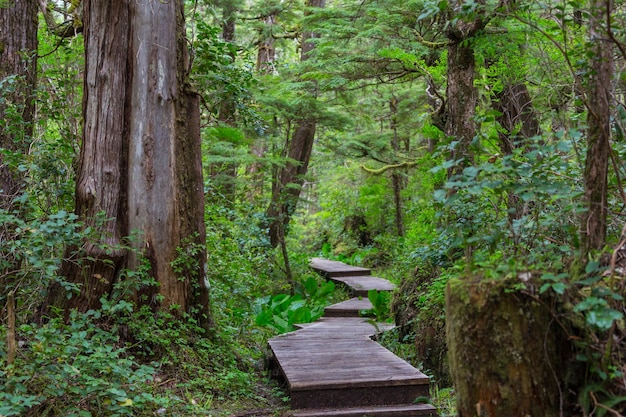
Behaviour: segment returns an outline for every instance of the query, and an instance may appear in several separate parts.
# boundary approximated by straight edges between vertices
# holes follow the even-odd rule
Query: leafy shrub
[[[364,316],[370,316],[374,321],[379,322],[392,321],[393,319],[390,310],[391,293],[388,291],[379,291],[374,289],[368,290],[368,299],[372,305],[372,309],[365,309],[360,311],[360,314]]]
[[[335,285],[331,280],[319,286],[316,279],[311,276],[302,283],[298,290],[300,292],[293,295],[285,294],[270,295],[262,298],[257,301],[257,307],[256,324],[260,326],[268,327],[279,333],[285,333],[294,330],[294,325],[301,323],[308,323],[319,319],[323,314],[329,298],[335,290]]]
[[[53,319],[43,326],[23,325],[19,328],[20,348],[17,360],[0,372],[0,415],[7,416],[63,415],[68,416],[106,416],[147,415],[151,412],[168,405],[169,400],[152,394],[156,370],[154,366],[140,364],[121,347],[117,347],[119,342],[114,329],[109,331],[99,328],[92,320],[100,315],[92,311],[86,314],[72,313],[70,324],[66,324],[60,319]],[[7,350],[0,344],[2,353]]]

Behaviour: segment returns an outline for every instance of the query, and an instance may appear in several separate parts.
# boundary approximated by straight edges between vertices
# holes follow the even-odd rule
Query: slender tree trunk
[[[270,204],[267,211],[267,216],[269,220],[269,236],[272,247],[276,247],[280,241],[280,237],[287,234],[278,230],[287,226],[298,202],[303,182],[303,178],[307,171],[315,137],[317,120],[315,115],[308,114],[302,119],[298,120],[293,136],[287,144],[288,148],[285,153],[288,159],[285,167],[281,168],[276,178]],[[302,40],[301,63],[310,58],[310,54],[316,45],[310,40],[318,36],[312,32],[303,32]],[[323,8],[326,0],[307,0],[306,4],[307,8]],[[317,95],[316,85],[310,93],[314,99]]]
[[[586,264],[587,256],[590,251],[602,249],[605,244],[607,224],[607,178],[609,157],[611,149],[610,140],[611,133],[610,126],[613,63],[612,44],[606,35],[602,24],[606,15],[611,12],[612,2],[601,0],[592,0],[590,6],[589,31],[590,44],[592,49],[590,54],[591,64],[587,88],[587,107],[588,113],[587,152],[584,177],[585,183],[585,191],[584,198],[587,210],[582,217],[581,230],[581,261]]]
[[[258,43],[256,67],[256,71],[261,75],[271,75],[274,71],[274,64],[276,52],[275,49],[275,40],[273,36],[273,26],[275,25],[277,16],[274,14],[264,17],[265,28],[260,34],[261,38]],[[263,192],[265,180],[263,165],[259,162],[254,162],[247,168],[247,172],[250,177],[250,187],[247,194],[249,201],[253,202],[259,198]],[[264,138],[257,138],[251,149],[252,156],[256,158],[260,161],[264,157],[267,150],[267,145]]]
[[[402,173],[397,170],[393,170],[391,175],[394,200],[394,214],[396,230],[396,234],[400,237],[404,236],[403,208],[402,191],[404,188],[404,183]],[[395,154],[399,153],[400,148],[397,125],[398,98],[394,97],[390,100],[390,110],[391,116],[390,127],[393,132],[392,144],[392,149]],[[393,163],[398,163],[397,158]]]
[[[218,182],[220,192],[228,203],[233,204],[235,200],[237,180],[237,163],[227,162],[225,163],[217,163],[216,166],[218,174],[221,178]],[[223,7],[222,37],[225,42],[234,43],[236,24],[236,8],[232,1],[227,1]],[[218,119],[221,125],[236,126],[236,113],[235,102],[232,96],[224,95],[220,103],[218,113]],[[236,57],[235,53],[231,51],[230,56],[234,63]]]
[[[532,105],[532,100],[525,83],[515,83],[506,86],[496,97],[492,99],[492,106],[501,114],[496,118],[502,129],[498,133],[500,144],[500,149],[504,155],[511,155],[515,149],[519,147],[521,140],[530,138],[541,133],[539,123]],[[508,196],[509,220],[512,222],[522,217],[525,211],[524,204],[517,194],[510,192]]]
[[[33,135],[34,97],[37,64],[36,60],[37,48],[37,5],[31,0],[16,0],[0,8],[0,119],[3,124],[0,134],[0,148],[11,153],[22,155],[27,153]],[[20,209],[14,200],[23,192],[23,176],[9,158],[0,153],[0,209],[10,212]],[[12,286],[11,277],[20,267],[19,261],[11,254],[0,252],[0,298],[7,293],[8,286]],[[0,224],[0,241],[9,242],[15,238],[15,230],[8,225]],[[14,89],[10,90],[9,77],[15,77],[12,81]]]
[[[176,308],[179,313],[194,311],[200,324],[209,328],[208,289],[204,273],[206,261],[203,188],[200,146],[199,99],[187,85],[188,65],[182,0],[144,4],[125,0],[113,4],[89,0],[85,4],[85,36],[86,68],[83,111],[85,123],[76,194],[78,215],[99,233],[99,239],[87,242],[78,259],[64,263],[63,271],[68,280],[80,286],[80,293],[66,300],[64,290],[57,285],[51,289],[49,303],[62,307],[67,312],[74,307],[81,311],[98,308],[102,297],[109,297],[122,269],[138,270],[145,261],[149,267],[149,274],[159,286],[147,286],[138,293],[140,303],[149,303],[155,307]],[[97,213],[103,213],[108,220],[102,224],[95,221]],[[121,243],[130,244],[132,251],[123,250]],[[146,283],[134,282],[135,287]]]

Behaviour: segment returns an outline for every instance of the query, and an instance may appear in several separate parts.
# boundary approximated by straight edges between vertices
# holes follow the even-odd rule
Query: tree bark
[[[258,47],[257,56],[256,71],[263,75],[268,75],[274,73],[274,64],[276,51],[275,48],[275,40],[273,36],[273,27],[276,22],[276,14],[270,14],[264,18],[265,27],[262,33],[262,38],[259,43]]]
[[[608,207],[607,206],[607,178],[609,158],[611,148],[610,141],[611,131],[610,126],[613,65],[613,45],[603,26],[603,20],[611,10],[611,3],[603,0],[593,0],[590,5],[589,28],[591,69],[589,75],[587,89],[587,151],[584,176],[585,190],[584,199],[587,210],[582,217],[581,228],[581,262],[586,265],[588,252],[596,250],[601,250],[605,244],[606,236]]]
[[[539,416],[552,417],[571,415],[571,410],[565,410],[571,401],[565,384],[572,371],[573,350],[567,336],[553,319],[549,308],[554,304],[545,294],[542,301],[528,294],[509,290],[516,283],[505,280],[483,280],[479,277],[450,280],[446,293],[446,329],[450,370],[457,395],[457,412],[460,417]]]
[[[284,167],[280,169],[274,183],[271,201],[266,214],[269,221],[269,236],[272,247],[276,247],[280,242],[280,237],[287,234],[278,230],[287,226],[296,207],[304,181],[303,179],[307,171],[315,137],[317,121],[315,115],[310,113],[298,121],[292,139],[286,144],[287,148],[285,154],[288,159]],[[311,52],[315,48],[315,44],[310,40],[318,36],[312,32],[303,32],[302,40],[301,62],[308,60]],[[307,8],[323,8],[326,0],[307,0],[306,4]],[[317,95],[316,85],[310,93],[314,99]]]
[[[500,147],[503,153],[508,155],[512,154],[513,150],[518,147],[520,141],[540,134],[541,132],[536,114],[534,110],[532,100],[526,84],[519,82],[504,86],[504,90],[499,93],[492,102],[493,108],[500,112],[500,116],[497,117],[497,121],[503,129],[503,131],[499,131]]]
[[[123,268],[138,270],[146,261],[151,276],[159,287],[133,281],[131,287],[145,286],[137,293],[137,302],[172,309],[177,313],[193,313],[204,328],[210,327],[208,288],[204,272],[206,261],[203,187],[201,162],[199,98],[191,90],[187,81],[189,68],[182,1],[154,2],[149,6],[126,0],[112,4],[88,0],[85,4],[85,38],[86,64],[84,110],[85,123],[76,193],[78,213],[83,221],[99,232],[99,239],[87,242],[79,260],[64,263],[63,271],[69,281],[80,285],[80,293],[65,301],[65,291],[57,285],[51,289],[49,303],[61,306],[67,312],[73,308],[83,311],[100,307],[100,299],[109,297]],[[101,224],[94,219],[102,212],[108,220]],[[131,250],[125,250],[121,243],[130,245]]]
[[[131,81],[127,108],[129,149],[128,154],[128,231],[141,231],[141,236],[133,245],[137,252],[130,252],[128,267],[136,270],[142,262],[141,252],[149,262],[151,274],[158,283],[158,293],[163,297],[162,307],[168,309],[179,307],[179,312],[190,312],[192,308],[199,309],[198,318],[201,324],[209,324],[208,299],[208,287],[205,276],[206,252],[205,246],[204,205],[200,144],[199,100],[188,84],[189,61],[185,35],[183,0],[166,2],[153,2],[150,7],[140,3],[130,2],[131,32],[129,55]]]
[[[470,147],[476,133],[475,123],[474,119],[478,96],[477,90],[474,86],[475,70],[475,62],[474,51],[470,41],[464,38],[450,42],[448,50],[447,90],[446,95],[448,108],[445,129],[445,134],[456,142],[450,158],[459,162],[449,172],[449,177],[462,172],[463,168],[473,164],[473,157]]]
[[[83,248],[68,248],[60,273],[70,281],[81,286],[79,293],[67,300],[66,289],[55,283],[49,291],[48,304],[64,306],[67,312],[73,308],[83,311],[100,308],[100,298],[109,296],[125,261],[126,252],[123,248],[123,237],[127,235],[125,176],[127,171],[125,161],[127,142],[125,138],[125,110],[129,80],[127,73],[127,49],[119,46],[129,44],[129,26],[128,1],[119,1],[114,6],[95,1],[84,1],[84,16],[85,76],[83,90],[83,136],[76,182],[76,212],[85,225],[98,231],[98,236],[86,242]]]
[[[37,62],[37,4],[28,0],[16,0],[0,8],[0,98],[0,119],[4,125],[0,132],[0,148],[11,153],[26,154],[32,141]],[[14,199],[21,195],[24,185],[24,178],[15,165],[2,154],[0,154],[0,210],[11,212],[19,208]],[[0,253],[4,265],[0,264],[0,294],[7,294],[7,286],[11,284],[11,277],[15,271],[19,270],[19,261],[9,253]],[[14,239],[15,231],[10,225],[0,224],[0,241],[8,242]],[[13,82],[13,91],[10,87]]]
[[[541,134],[539,123],[533,107],[532,100],[526,84],[520,82],[504,86],[506,87],[492,99],[492,107],[501,113],[497,120],[502,129],[497,133],[500,141],[500,149],[504,155],[509,155],[513,154],[514,150],[519,147],[521,141]],[[518,195],[513,192],[509,192],[508,197],[509,218],[511,222],[520,218],[524,215],[525,209],[525,205]]]
[[[393,170],[391,175],[394,204],[394,214],[396,230],[396,235],[400,237],[404,236],[403,206],[402,191],[404,188],[404,182],[401,170]],[[391,143],[394,154],[397,154],[400,149],[398,134],[397,118],[398,106],[398,99],[394,96],[390,101],[390,127],[393,132],[392,143]],[[394,162],[398,162],[394,155]]]

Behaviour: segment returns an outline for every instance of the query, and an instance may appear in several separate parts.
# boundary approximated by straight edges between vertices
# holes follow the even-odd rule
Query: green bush
[[[293,295],[285,294],[280,294],[267,296],[257,300],[256,317],[256,324],[260,326],[268,327],[279,333],[285,333],[294,330],[294,325],[301,323],[308,323],[318,319],[324,314],[324,309],[328,304],[328,300],[335,290],[335,285],[331,280],[319,286],[316,279],[311,276],[297,287],[299,292]]]
[[[66,416],[104,416],[149,415],[152,411],[169,406],[169,400],[153,393],[156,367],[140,364],[121,347],[115,329],[105,330],[95,325],[94,319],[100,314],[92,311],[86,314],[72,313],[69,325],[60,319],[53,319],[43,326],[21,325],[18,334],[20,346],[16,362],[0,370],[0,415],[9,416],[61,415]],[[6,346],[0,343],[0,352],[6,352]]]

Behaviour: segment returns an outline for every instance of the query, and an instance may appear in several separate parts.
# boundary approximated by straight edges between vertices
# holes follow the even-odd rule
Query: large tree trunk
[[[33,131],[34,100],[37,66],[37,4],[27,0],[15,0],[0,8],[0,80],[3,84],[3,88],[0,93],[4,100],[0,101],[0,117],[4,124],[0,134],[0,145],[3,149],[14,152],[22,153],[28,150]],[[10,204],[15,196],[20,193],[22,177],[3,161],[0,154],[0,204]],[[8,106],[11,106],[20,119],[16,120],[7,113]],[[12,92],[9,88],[8,77],[14,77]]]
[[[553,303],[545,293],[543,301],[532,295],[509,290],[516,283],[509,280],[482,280],[478,277],[450,280],[446,293],[446,329],[450,370],[457,395],[457,412],[460,417],[540,416],[551,417],[570,415],[570,410],[564,410],[571,401],[565,382],[574,370],[571,364],[573,350],[567,336],[551,314]]]
[[[102,297],[108,297],[125,260],[126,252],[122,247],[122,239],[127,233],[125,186],[127,143],[125,139],[125,112],[128,81],[127,66],[127,49],[118,45],[129,45],[128,2],[119,2],[114,6],[95,1],[85,1],[84,8],[85,75],[83,98],[83,137],[76,182],[76,212],[87,227],[91,227],[98,231],[98,236],[84,244],[80,251],[74,247],[68,249],[60,274],[70,281],[81,286],[79,293],[67,300],[65,288],[55,284],[50,290],[48,304],[66,307],[66,311],[75,308],[81,311],[98,308]]]
[[[185,33],[183,0],[166,2],[153,2],[149,8],[145,4],[130,2],[131,34],[129,56],[131,83],[129,92],[128,123],[128,231],[141,231],[141,236],[132,246],[149,261],[151,274],[160,286],[153,290],[163,296],[162,307],[180,306],[182,312],[189,312],[192,307],[200,308],[200,323],[208,323],[208,286],[205,281],[206,251],[205,247],[204,206],[200,144],[199,101],[187,83],[189,65]],[[128,268],[137,269],[143,258],[134,252],[129,257]]]
[[[298,202],[304,180],[304,176],[307,172],[314,141],[317,121],[315,115],[309,114],[302,119],[298,121],[292,139],[287,144],[287,150],[285,154],[288,159],[284,167],[280,169],[273,186],[272,199],[267,211],[267,216],[269,220],[269,234],[271,246],[275,247],[280,243],[285,234],[284,229],[288,224]],[[310,40],[318,35],[312,32],[303,32],[302,40],[301,63],[310,58],[310,53],[315,48],[315,44]],[[306,4],[307,8],[323,8],[326,0],[307,0]],[[315,86],[314,91],[310,92],[314,98],[318,95]]]
[[[145,258],[157,286],[149,286],[138,293],[138,301],[166,308],[177,306],[179,313],[195,311],[200,323],[208,328],[210,321],[208,306],[208,287],[204,273],[206,260],[203,186],[200,153],[199,101],[187,84],[188,63],[182,0],[153,3],[149,6],[122,0],[114,4],[87,0],[85,4],[85,35],[86,67],[84,109],[85,126],[77,186],[77,212],[86,223],[97,229],[101,239],[87,243],[82,254],[90,261],[66,262],[63,270],[68,280],[81,286],[81,293],[64,302],[64,291],[58,287],[52,288],[50,302],[68,310],[74,307],[81,311],[100,307],[100,298],[109,296],[122,268],[138,270]],[[95,215],[102,211],[109,220],[103,224],[95,223]],[[129,242],[133,250],[125,251],[118,245]]]
[[[586,213],[582,216],[581,231],[581,259],[584,264],[587,260],[587,256],[590,251],[602,249],[605,243],[607,224],[607,177],[610,148],[611,83],[613,71],[613,65],[612,44],[603,27],[603,21],[611,10],[607,10],[611,2],[600,0],[593,0],[590,5],[589,32],[591,51],[591,69],[589,73],[587,99],[587,109],[588,113],[587,150],[584,178],[585,182],[585,191],[584,198],[587,209]]]

